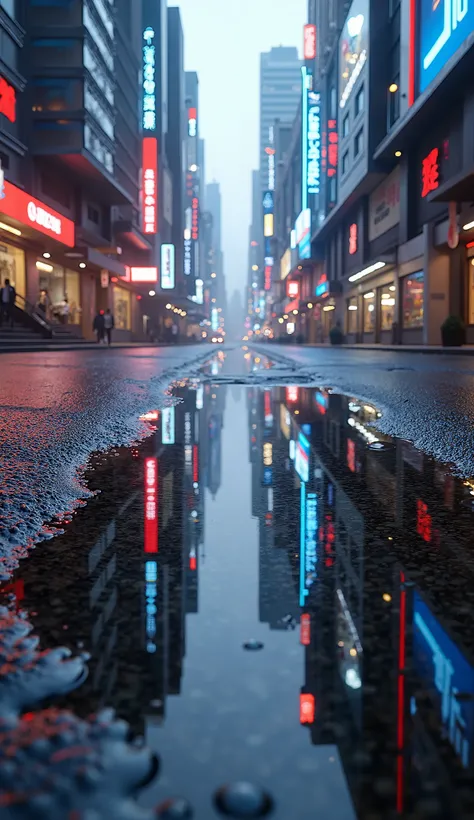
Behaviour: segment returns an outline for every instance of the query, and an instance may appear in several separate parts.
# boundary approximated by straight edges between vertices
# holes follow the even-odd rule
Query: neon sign
[[[152,27],[147,27],[143,33],[143,39],[145,43],[143,50],[143,80],[142,123],[144,131],[156,131],[156,84],[155,80],[156,64],[156,51],[154,43],[155,33]]]
[[[304,646],[309,646],[311,642],[311,616],[308,614],[302,614],[300,620],[300,643]]]
[[[273,266],[271,265],[265,265],[264,272],[264,290],[267,291],[271,290],[272,278],[272,272]]]
[[[152,654],[156,653],[156,645],[155,641],[156,635],[156,625],[157,607],[156,602],[158,595],[157,591],[158,569],[157,561],[147,561],[145,564],[145,601],[146,623],[146,645],[147,653]]]
[[[158,267],[131,267],[131,274],[130,281],[136,283],[156,283],[158,280]]]
[[[193,241],[197,241],[199,234],[199,200],[197,197],[193,197],[192,202],[192,220],[191,237]]]
[[[310,725],[314,723],[315,715],[315,697],[311,694],[306,694],[302,693],[300,696],[300,721],[301,725]]]
[[[0,113],[4,115],[10,122],[14,123],[16,120],[16,94],[15,90],[4,78],[0,76]]]
[[[4,195],[1,201],[1,212],[23,224],[31,226],[40,232],[70,247],[75,247],[75,228],[74,223],[37,199],[34,198],[11,183],[4,180]]]
[[[145,553],[158,553],[158,462],[155,457],[145,459],[144,467],[145,471],[145,489],[144,532],[144,549]]]
[[[443,0],[443,2],[433,2],[433,0],[422,0],[419,5],[420,13],[420,63],[419,68],[420,92],[423,92],[449,60],[467,40],[474,30],[474,3],[470,0]]]
[[[149,235],[157,233],[158,225],[158,149],[157,137],[144,137],[142,145],[142,216],[144,233]]]
[[[358,227],[356,223],[350,224],[349,233],[349,254],[353,255],[357,252],[358,246]]]
[[[308,24],[304,26],[304,60],[314,60],[316,57],[316,25]]]
[[[289,281],[287,284],[287,294],[289,298],[294,299],[299,297],[300,287],[299,282],[295,281]]]
[[[197,137],[197,109],[194,107],[189,109],[188,114],[188,133],[191,138]]]
[[[304,531],[304,537],[301,541],[304,546],[304,553],[300,560],[301,566],[300,591],[300,606],[304,607],[311,588],[316,580],[317,575],[316,568],[318,560],[317,553],[317,538],[318,526],[317,503],[317,497],[315,493],[301,494],[306,506],[305,515],[301,517],[301,526]]]
[[[308,94],[308,118],[307,139],[308,143],[307,152],[307,185],[309,194],[319,194],[320,190],[321,158],[321,117],[320,94],[309,91]]]
[[[175,248],[173,244],[162,244],[161,249],[161,289],[173,289],[175,286]]]
[[[439,148],[435,148],[422,160],[422,191],[421,196],[424,198],[431,192],[435,190],[439,187]]]
[[[301,432],[298,437],[298,441],[296,446],[295,463],[295,468],[302,482],[308,482],[309,478],[309,464],[310,444],[306,437]]]

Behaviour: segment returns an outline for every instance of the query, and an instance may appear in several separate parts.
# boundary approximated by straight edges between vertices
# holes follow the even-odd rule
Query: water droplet
[[[258,651],[262,649],[263,649],[264,645],[263,643],[255,639],[251,639],[243,644],[243,648],[250,651]]]
[[[270,796],[262,789],[258,786],[247,782],[238,782],[233,784],[229,784],[219,789],[215,796],[215,803],[218,810],[223,814],[231,817],[240,818],[255,818],[267,815],[273,809],[273,802]]]

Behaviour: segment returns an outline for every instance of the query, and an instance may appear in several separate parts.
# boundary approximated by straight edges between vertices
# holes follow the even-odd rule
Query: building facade
[[[432,8],[418,0],[394,0],[386,5],[367,0],[342,1],[324,5],[310,3],[304,34],[305,64],[318,107],[316,132],[310,102],[297,118],[303,148],[302,179],[314,184],[314,169],[318,176],[317,194],[308,203],[311,214],[311,256],[299,272],[300,254],[288,272],[284,262],[287,283],[300,298],[296,323],[287,318],[288,302],[281,306],[273,294],[278,308],[273,326],[278,336],[290,329],[308,341],[327,341],[331,327],[339,325],[350,343],[436,344],[442,341],[441,327],[449,315],[466,325],[466,341],[474,343],[474,305],[471,260],[474,224],[470,186],[474,153],[472,133],[473,106],[468,77],[474,63],[473,37],[474,13],[467,4],[457,4],[450,18],[443,18],[445,3]],[[277,178],[276,203],[287,201],[288,169]],[[280,218],[276,227],[282,234],[278,247],[287,240],[287,230]]]

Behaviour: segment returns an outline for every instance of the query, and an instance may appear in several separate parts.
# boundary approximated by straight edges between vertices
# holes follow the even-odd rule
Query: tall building
[[[184,240],[185,266],[185,274],[187,278],[187,292],[189,297],[197,297],[201,295],[196,290],[196,280],[202,281],[200,269],[201,260],[200,256],[199,217],[201,210],[201,180],[199,126],[199,80],[196,72],[187,71],[185,75],[186,101],[186,165],[185,208],[185,236]]]
[[[270,52],[262,53],[260,59],[260,167],[261,191],[274,190],[275,184],[275,166],[273,150],[274,140],[274,124],[276,119],[288,123],[292,123],[296,114],[301,94],[301,63],[299,59],[297,47],[273,47]]]
[[[222,248],[222,202],[219,182],[214,181],[207,185],[205,190],[206,204],[206,208],[212,217],[213,272],[217,275],[213,279],[212,295],[217,299],[216,303],[221,309],[225,317],[227,301],[224,265],[224,260]]]
[[[169,127],[167,137],[166,152],[172,177],[172,226],[171,231],[172,243],[175,247],[176,288],[179,295],[187,295],[184,277],[184,182],[183,178],[185,134],[186,134],[185,107],[184,38],[180,11],[178,7],[170,7],[168,11],[168,95],[169,102],[168,115]]]

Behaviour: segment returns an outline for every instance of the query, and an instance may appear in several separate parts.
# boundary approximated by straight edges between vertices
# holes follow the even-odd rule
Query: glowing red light
[[[0,76],[0,113],[4,115],[10,122],[14,123],[16,120],[16,94],[15,90],[4,78]]]
[[[439,187],[439,148],[435,148],[422,160],[422,191],[421,196],[424,198],[431,192],[435,190]]]
[[[428,507],[422,500],[418,499],[417,502],[417,534],[421,536],[426,543],[430,543],[432,539],[432,517],[428,511]]]
[[[191,555],[189,563],[189,567],[191,571],[196,571],[197,565],[197,561],[196,557],[192,557]]]
[[[300,643],[304,646],[309,646],[311,641],[311,618],[309,614],[302,614],[300,621]]]
[[[142,145],[142,209],[143,229],[145,234],[152,235],[156,234],[158,229],[158,142],[156,137],[144,137]]]
[[[199,480],[199,453],[197,445],[193,445],[193,482],[198,484]]]
[[[313,694],[305,694],[301,693],[300,696],[300,723],[303,725],[308,724],[310,725],[314,723],[315,715],[315,700]]]
[[[299,398],[299,388],[295,386],[291,386],[286,388],[286,403],[296,403]]]
[[[9,182],[5,180],[4,185],[4,196],[1,200],[1,213],[42,233],[69,247],[75,247],[75,223]]]
[[[316,26],[312,24],[308,24],[304,26],[304,60],[311,60],[315,59],[316,55],[317,44],[316,33]]]
[[[144,553],[158,553],[158,459],[153,457],[145,459],[144,466]]]
[[[355,443],[352,439],[348,439],[347,444],[347,464],[349,469],[354,473],[356,472],[355,453],[356,449],[355,447]]]
[[[350,227],[349,232],[349,254],[352,255],[357,252],[358,244],[358,227],[356,223],[352,223]]]

